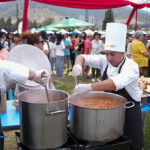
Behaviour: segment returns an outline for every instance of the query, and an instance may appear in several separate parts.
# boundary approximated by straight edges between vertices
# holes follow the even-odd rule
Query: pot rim
[[[78,107],[82,109],[93,110],[98,110],[96,111],[101,110],[106,110],[104,111],[108,110],[112,110],[115,109],[120,108],[126,105],[127,101],[128,100],[124,97],[117,94],[112,93],[108,92],[96,91],[91,91],[93,92],[89,92],[89,94],[92,93],[92,94],[97,93],[98,94],[99,93],[111,95],[116,96],[119,98],[120,98],[126,102],[120,106],[108,109],[104,109],[92,108],[88,108],[79,106],[72,103],[71,104],[71,100],[70,102],[71,95],[68,100],[69,105],[74,105],[72,106]],[[83,97],[87,97],[85,96],[80,96]],[[73,96],[73,95],[72,94],[72,96]]]
[[[32,102],[29,101],[21,100],[19,97],[20,96],[25,93],[29,92],[30,91],[36,91],[40,90],[38,91],[42,90],[46,90],[44,89],[30,89],[32,90],[27,90],[22,92],[18,94],[18,100],[21,102],[24,102],[32,104],[41,104],[39,105],[44,104],[42,105],[47,104],[53,104],[63,102],[67,100],[69,100],[70,96],[67,92],[60,90],[52,89],[48,89],[48,91],[56,91],[61,92],[66,94],[68,96],[66,98],[59,101],[47,102],[42,103],[38,103],[31,101]]]

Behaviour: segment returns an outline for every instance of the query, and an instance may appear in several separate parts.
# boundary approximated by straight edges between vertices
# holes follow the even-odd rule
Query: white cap
[[[105,50],[115,51],[120,52],[125,52],[126,38],[127,30],[127,26],[125,24],[117,23],[107,23],[106,30],[106,35],[105,46]]]

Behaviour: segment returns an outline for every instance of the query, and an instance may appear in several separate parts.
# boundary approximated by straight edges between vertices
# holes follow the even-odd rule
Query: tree
[[[5,21],[3,17],[1,18],[0,19],[0,29],[6,28],[5,27]]]
[[[11,18],[10,16],[6,21],[5,23],[5,27],[6,31],[10,32],[12,27],[12,23]]]
[[[53,23],[54,22],[54,18],[47,18],[47,19],[43,21],[43,25],[45,26]]]
[[[103,21],[102,30],[105,30],[106,28],[106,24],[109,22],[114,22],[114,17],[112,9],[108,9],[105,13],[105,17]]]

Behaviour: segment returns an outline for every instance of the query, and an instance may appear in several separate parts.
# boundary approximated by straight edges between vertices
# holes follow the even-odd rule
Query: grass
[[[54,76],[53,78],[53,82],[55,86],[55,88],[61,90],[65,91],[71,95],[75,86],[75,80],[71,75],[71,73],[69,76],[63,77],[58,77]],[[5,150],[16,150],[17,148],[15,136],[15,133],[16,131],[19,132],[19,130],[6,130],[8,131],[4,131],[5,141]],[[148,146],[150,145],[150,111],[147,116],[146,129],[145,128],[144,143],[144,150],[148,150]],[[79,76],[77,80],[79,84],[80,83],[90,83],[91,81],[91,79],[81,80]]]

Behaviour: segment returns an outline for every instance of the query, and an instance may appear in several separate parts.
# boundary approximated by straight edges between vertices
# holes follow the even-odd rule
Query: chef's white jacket
[[[28,78],[29,76],[29,69],[26,67],[22,65],[18,64],[14,62],[12,62],[5,60],[0,60],[0,88],[1,92],[5,92],[6,90],[6,84],[9,83],[20,83],[24,84]]]
[[[140,90],[138,86],[139,74],[139,69],[137,64],[131,59],[128,59],[126,56],[126,60],[122,67],[120,74],[118,74],[118,69],[119,71],[120,66],[122,63],[117,67],[112,66],[108,61],[105,55],[82,55],[85,59],[85,64],[83,65],[88,65],[93,68],[96,68],[101,69],[101,74],[102,76],[105,70],[107,65],[108,65],[107,73],[108,79],[112,79],[116,87],[116,91],[121,89],[124,88],[125,88],[129,95],[136,101],[141,101],[141,94]]]

